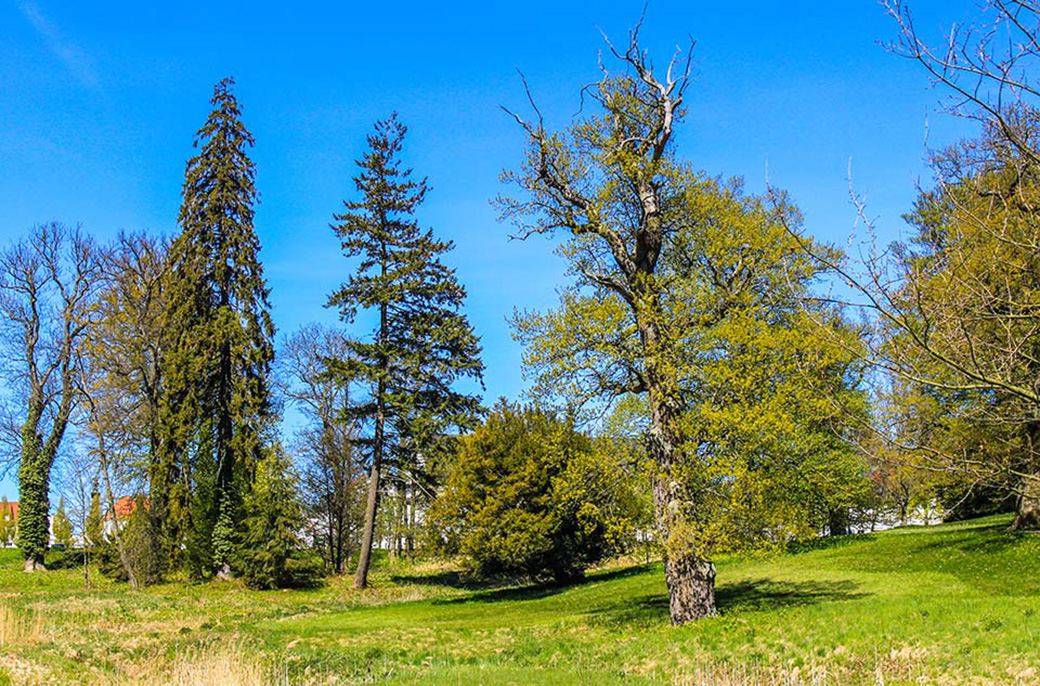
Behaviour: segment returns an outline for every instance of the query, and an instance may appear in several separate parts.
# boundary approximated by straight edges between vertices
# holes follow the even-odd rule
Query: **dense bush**
[[[478,575],[516,574],[562,582],[580,577],[585,569],[621,548],[634,526],[637,506],[629,478],[608,455],[596,449],[593,441],[553,415],[533,408],[514,408],[502,401],[483,425],[460,441],[458,453],[444,489],[432,506],[431,524],[441,551],[462,556]]]

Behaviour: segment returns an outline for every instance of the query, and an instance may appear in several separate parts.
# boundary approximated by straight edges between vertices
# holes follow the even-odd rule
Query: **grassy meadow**
[[[447,565],[380,565],[367,592],[352,591],[349,578],[339,578],[316,590],[252,592],[234,581],[192,585],[171,583],[137,591],[94,575],[86,589],[82,569],[58,569],[35,575],[21,572],[18,550],[0,550],[0,684],[389,684],[891,684],[1040,684],[1040,535],[1008,534],[1006,516],[931,527],[912,527],[834,540],[781,556],[721,560],[718,566],[719,617],[681,628],[670,628],[661,566],[615,565],[590,574],[583,583],[564,587],[478,587]]]

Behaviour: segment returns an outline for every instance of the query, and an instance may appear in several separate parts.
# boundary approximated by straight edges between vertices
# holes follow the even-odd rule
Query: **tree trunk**
[[[713,563],[691,554],[680,557],[668,557],[665,561],[665,570],[666,582],[669,592],[669,604],[671,620],[674,625],[681,625],[693,620],[717,614],[714,588],[715,568]]]
[[[833,509],[828,514],[828,531],[830,536],[843,536],[849,534],[849,519],[847,510],[841,509]]]
[[[109,509],[112,514],[113,528],[113,534],[121,564],[132,588],[137,590],[140,586],[122,539],[120,524],[117,514],[115,497],[112,489],[109,472],[109,466],[106,447],[102,433],[98,434],[98,455]],[[88,399],[92,412],[94,404]]]
[[[1016,516],[1010,528],[1016,531],[1033,531],[1040,530],[1040,474],[1031,478],[1024,480],[1020,488]]]
[[[676,397],[674,376],[660,366],[660,359],[655,355],[647,359],[645,378],[650,408],[650,425],[647,436],[648,452],[657,470],[653,485],[653,498],[656,523],[665,556],[665,573],[669,596],[670,619],[673,625],[681,625],[695,619],[716,615],[714,583],[715,571],[712,563],[695,552],[687,530],[687,487],[675,473],[674,465],[681,459],[682,441],[676,428],[682,402]],[[640,325],[640,335],[644,351],[659,351],[662,344],[660,324],[664,316],[654,297],[650,299],[651,305]]]
[[[669,505],[677,500],[673,484],[667,475],[655,480],[653,491],[655,515],[658,532],[665,550],[665,575],[669,598],[670,619],[673,625],[681,625],[693,620],[717,614],[714,589],[715,571],[713,563],[685,550],[688,546],[680,542],[677,551],[675,542],[671,538],[676,525],[680,524],[682,516],[675,508]]]
[[[414,557],[415,539],[416,492],[414,484],[409,490],[409,501],[406,546],[407,553],[410,559]]]
[[[679,442],[675,435],[673,428],[677,412],[650,388],[651,422],[648,438],[648,448],[658,471],[653,484],[653,500],[658,533],[665,552],[665,574],[669,597],[670,618],[673,625],[681,625],[693,620],[717,614],[714,587],[715,571],[714,564],[691,551],[691,541],[685,540],[683,532],[686,516],[680,504],[683,500],[683,486],[673,477],[673,466],[679,455]]]
[[[354,586],[355,589],[367,589],[367,577],[370,566],[378,506],[380,485],[380,472],[384,437],[383,384],[380,380],[377,401],[379,405],[377,412],[373,450],[362,540]]]

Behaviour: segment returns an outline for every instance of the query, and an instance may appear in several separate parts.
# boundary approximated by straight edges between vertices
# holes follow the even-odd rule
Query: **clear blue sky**
[[[562,271],[547,241],[511,242],[488,201],[501,191],[497,174],[521,160],[523,136],[499,105],[522,109],[526,102],[516,69],[522,69],[551,125],[564,126],[578,107],[577,89],[598,78],[597,53],[604,47],[599,28],[620,44],[642,8],[642,2],[389,3],[293,2],[70,3],[51,0],[0,0],[0,244],[15,238],[35,223],[54,220],[79,224],[103,239],[122,229],[174,233],[182,175],[195,130],[205,121],[213,83],[233,74],[246,123],[256,138],[257,183],[263,198],[255,219],[280,336],[310,321],[336,321],[322,304],[349,269],[327,224],[352,190],[351,177],[372,123],[396,109],[410,129],[406,159],[433,187],[420,220],[458,245],[450,260],[469,292],[468,312],[484,343],[488,402],[523,391],[519,351],[504,320],[514,308],[543,308],[553,304]],[[938,112],[941,94],[931,89],[921,69],[876,45],[897,35],[894,23],[873,0],[708,2],[653,0],[643,28],[644,44],[662,65],[677,45],[696,38],[696,80],[687,97],[690,113],[678,136],[680,153],[711,174],[743,175],[752,191],[763,189],[767,163],[771,182],[789,190],[805,214],[809,232],[844,244],[856,219],[848,200],[847,165],[886,238],[897,238],[919,182],[931,182],[924,160],[926,121],[930,146],[948,143],[972,129]],[[973,15],[976,4],[968,0],[913,1],[919,28],[933,36]],[[4,482],[0,492],[13,497],[12,484]]]

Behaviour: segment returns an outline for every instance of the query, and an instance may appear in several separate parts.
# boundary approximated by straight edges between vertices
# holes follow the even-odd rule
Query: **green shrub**
[[[441,551],[464,556],[475,573],[483,576],[505,574],[565,582],[580,577],[584,570],[620,548],[635,524],[638,507],[627,476],[611,457],[596,449],[592,440],[551,414],[532,408],[515,408],[502,401],[483,425],[462,440],[445,488],[433,505],[430,519]]]

